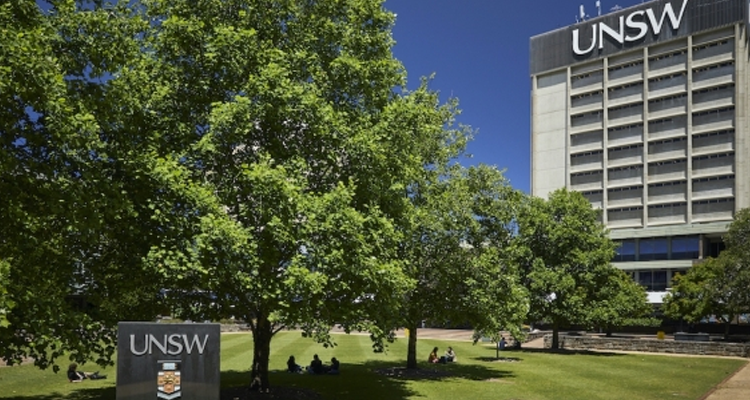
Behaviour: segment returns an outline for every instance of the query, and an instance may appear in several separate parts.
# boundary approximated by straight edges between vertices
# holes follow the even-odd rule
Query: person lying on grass
[[[70,364],[67,372],[67,376],[70,382],[74,382],[75,383],[83,381],[85,379],[90,379],[94,380],[99,379],[105,379],[107,375],[99,375],[99,372],[90,373],[79,371],[77,369],[77,364],[75,363]]]

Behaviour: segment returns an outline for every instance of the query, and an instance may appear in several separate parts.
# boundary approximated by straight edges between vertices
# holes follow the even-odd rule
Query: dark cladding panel
[[[530,41],[530,71],[532,75],[564,67],[585,61],[593,60],[613,55],[620,52],[644,47],[654,44],[688,36],[700,32],[748,20],[748,0],[659,0],[641,4],[583,22],[533,37]],[[621,43],[606,34],[600,34],[600,24],[604,24],[618,33],[622,22],[626,22],[631,15],[636,23],[646,23],[647,33],[637,40],[633,41],[625,40]],[[685,13],[681,20],[678,29],[673,29],[669,16],[665,14],[666,4],[670,4],[675,17],[679,17],[684,3]],[[663,20],[660,33],[656,35],[646,14],[647,10],[652,10],[657,22]],[[625,24],[624,36],[639,37],[639,28]],[[578,31],[579,38],[577,45],[579,51],[586,53],[578,56],[574,50],[573,34]],[[595,42],[593,51],[585,52],[592,44],[592,38]]]
[[[693,10],[688,21],[692,29],[692,33],[698,32],[721,26],[727,25],[742,21],[747,12],[747,1],[743,0],[725,0],[721,1],[697,0],[691,0],[695,2]]]

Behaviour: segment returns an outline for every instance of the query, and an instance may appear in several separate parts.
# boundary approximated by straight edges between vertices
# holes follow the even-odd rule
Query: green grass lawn
[[[282,332],[272,341],[271,385],[306,387],[321,393],[324,399],[472,399],[560,400],[565,399],[699,399],[713,387],[746,363],[742,360],[730,359],[596,353],[553,353],[531,350],[506,351],[500,354],[508,359],[500,363],[494,360],[496,350],[490,345],[420,339],[418,347],[420,359],[425,359],[431,348],[438,345],[441,354],[449,344],[456,350],[460,362],[446,365],[428,365],[425,361],[420,368],[435,369],[450,375],[439,377],[394,378],[379,374],[374,371],[405,365],[406,342],[402,339],[391,345],[387,353],[373,354],[368,336],[335,336],[338,347],[324,348],[295,333]],[[67,382],[64,372],[41,371],[31,366],[0,368],[0,399],[28,400],[33,399],[103,400],[115,398],[115,367],[100,371],[110,377],[102,381],[87,381],[75,384]],[[223,336],[221,353],[222,387],[246,385],[249,380],[248,370],[252,357],[252,342],[250,334],[228,334]],[[326,362],[335,356],[342,362],[341,376],[316,376],[283,373],[288,355],[294,355],[300,364],[307,364],[316,352]],[[97,368],[88,364],[81,369],[89,371]]]

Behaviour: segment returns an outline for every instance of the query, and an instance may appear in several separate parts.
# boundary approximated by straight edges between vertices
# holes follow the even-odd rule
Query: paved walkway
[[[731,400],[750,399],[750,364],[747,364],[735,374],[720,384],[703,399],[705,400]]]

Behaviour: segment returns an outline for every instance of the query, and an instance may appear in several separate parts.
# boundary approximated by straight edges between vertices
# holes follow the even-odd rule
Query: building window
[[[700,254],[700,241],[698,236],[682,236],[672,238],[671,259],[676,260],[698,259]]]
[[[666,291],[667,285],[667,271],[653,271],[653,276],[652,289],[650,290],[657,291]]]
[[[665,238],[655,238],[653,239],[646,239],[640,240],[639,253],[639,261],[662,260],[668,260],[668,240]]]
[[[646,288],[647,291],[666,291],[668,275],[667,271],[663,270],[659,270],[653,271],[646,270],[644,271],[638,271],[638,283]]]
[[[635,240],[625,240],[620,242],[615,255],[614,261],[618,262],[635,261],[636,259],[636,245]]]
[[[652,271],[639,271],[638,274],[638,283],[646,288],[647,291],[651,291],[653,275]]]
[[[719,256],[721,252],[725,249],[725,245],[721,238],[707,238],[706,248],[707,246],[706,256],[715,258]]]

